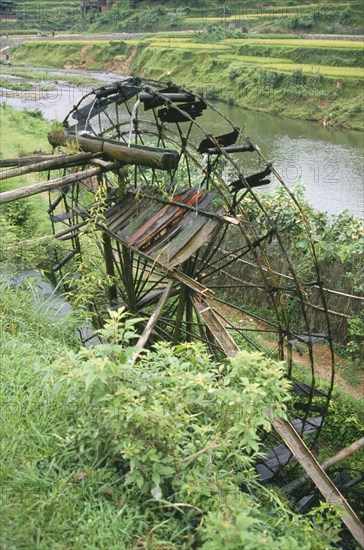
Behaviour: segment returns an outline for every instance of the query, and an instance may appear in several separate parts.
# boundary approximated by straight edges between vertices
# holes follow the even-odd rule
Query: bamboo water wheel
[[[70,248],[52,269],[66,282],[70,266],[81,259],[87,249],[90,225],[98,256],[97,263],[108,286],[107,302],[94,299],[96,311],[123,306],[133,315],[147,319],[139,344],[143,347],[161,338],[172,343],[201,341],[217,360],[236,354],[241,346],[260,351],[287,363],[286,376],[292,381],[292,401],[289,409],[290,422],[272,417],[272,423],[280,437],[256,469],[264,483],[282,475],[286,466],[298,461],[306,470],[323,495],[346,510],[343,520],[356,537],[361,529],[354,512],[317,463],[308,448],[314,445],[325,422],[334,381],[334,354],[324,290],[315,251],[315,240],[303,209],[274,167],[244,132],[202,96],[174,84],[129,78],[110,86],[104,86],[85,95],[66,117],[63,130],[49,136],[53,146],[62,152],[56,156],[2,160],[2,167],[16,167],[2,172],[1,179],[30,172],[63,169],[60,177],[18,190],[0,194],[0,203],[49,190],[49,211],[55,237]],[[264,200],[264,189],[274,178],[281,201],[294,209],[294,218],[271,212]],[[302,251],[310,278],[298,272],[291,245],[292,232],[297,229],[304,230],[305,245]],[[327,358],[326,371],[328,378],[325,388],[318,387],[317,359],[324,349]],[[305,366],[297,366],[297,352],[304,356]]]
[[[144,344],[163,339],[172,343],[202,341],[216,359],[235,354],[240,346],[264,352],[286,362],[293,393],[292,420],[297,431],[313,445],[323,425],[333,386],[333,354],[328,313],[308,221],[296,198],[261,151],[238,127],[202,96],[178,86],[130,77],[118,83],[96,89],[84,96],[66,117],[63,130],[49,135],[50,142],[62,154],[55,157],[19,159],[15,173],[60,168],[64,170],[60,178],[46,182],[44,189],[35,184],[36,192],[49,188],[49,212],[55,236],[69,248],[52,269],[66,282],[72,265],[84,257],[85,236],[93,219],[98,268],[108,283],[108,303],[93,300],[96,311],[123,306],[134,315],[152,319]],[[263,189],[274,178],[283,200],[294,207],[295,219],[279,219],[266,208]],[[291,232],[304,228],[307,245],[303,253],[315,280],[305,280],[297,271],[290,250]],[[292,453],[283,445],[278,445],[258,469],[263,480],[272,479],[292,458]],[[325,391],[317,387],[315,347],[323,344],[329,357],[329,384]],[[309,366],[297,369],[294,363],[296,346]],[[320,327],[316,327],[316,316],[312,316],[312,307],[320,310]],[[95,205],[100,204],[100,190],[103,190],[102,207],[95,219]],[[9,170],[2,177],[12,176]]]
[[[71,140],[93,157],[71,172],[86,171],[93,165],[105,170],[90,179],[76,181],[51,198],[49,211],[58,237],[70,243],[70,252],[57,263],[54,270],[65,276],[69,260],[82,253],[82,234],[92,210],[93,195],[102,182],[106,191],[105,204],[97,238],[104,272],[112,282],[109,293],[111,307],[125,306],[133,314],[153,318],[153,327],[148,335],[149,343],[161,338],[175,344],[182,341],[202,341],[216,359],[234,354],[240,345],[266,352],[287,362],[287,375],[292,381],[293,400],[292,419],[295,428],[313,446],[324,423],[333,384],[333,355],[329,319],[308,221],[294,195],[258,148],[238,127],[202,96],[175,85],[131,78],[119,83],[99,88],[86,95],[70,112],[64,123],[66,132],[55,139],[54,145],[63,146]],[[283,199],[293,204],[296,214],[294,223],[278,219],[267,210],[261,190],[274,179],[280,188]],[[289,247],[291,233],[298,226],[306,228],[307,245],[304,252],[315,280],[304,280],[297,271]],[[258,469],[263,480],[273,479],[294,458],[285,445],[277,444]],[[315,346],[324,344],[328,350],[330,381],[325,391],[317,387]],[[309,366],[298,370],[294,366],[295,347],[304,355]],[[312,303],[321,313],[319,330],[312,314]],[[213,132],[217,124],[226,131]],[[117,162],[111,170],[105,162]]]

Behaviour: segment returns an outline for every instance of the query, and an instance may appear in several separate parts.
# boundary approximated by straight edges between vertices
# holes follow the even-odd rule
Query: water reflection
[[[363,155],[364,133],[327,128],[314,123],[299,121],[246,110],[220,103],[216,105],[223,112],[252,139],[253,143],[259,144],[264,155],[271,160],[288,185],[292,186],[298,180],[302,181],[306,187],[306,195],[308,200],[314,207],[332,214],[336,214],[346,209],[353,211],[356,215],[363,216],[364,212]],[[206,112],[204,122],[208,123],[212,113]],[[249,169],[249,159],[244,159]]]
[[[305,183],[307,200],[316,208],[334,215],[348,208],[358,216],[364,216],[363,151],[364,133],[326,128],[316,123],[299,121],[247,110],[221,103],[216,103],[217,107],[252,139],[253,143],[258,144],[266,157],[272,161],[289,186],[293,186],[298,181]],[[28,108],[33,109],[40,108],[47,119],[63,120],[66,115],[83,96],[92,89],[88,86],[79,86],[57,82],[55,91],[47,92],[36,87],[34,92],[18,91],[3,91],[1,100],[18,109]],[[198,121],[215,136],[230,130],[222,119],[207,109]],[[105,84],[121,78],[116,75],[92,72],[92,77],[97,78]],[[247,174],[258,167],[252,165],[248,155],[239,158]],[[82,74],[78,71],[70,74]],[[62,75],[66,71],[58,71]],[[274,180],[270,187],[275,185]]]

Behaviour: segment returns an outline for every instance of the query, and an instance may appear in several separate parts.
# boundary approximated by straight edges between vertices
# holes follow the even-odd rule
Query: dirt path
[[[324,380],[329,382],[331,377],[331,364],[332,366],[331,352],[329,346],[321,343],[316,343],[313,348],[315,372]],[[245,326],[254,327],[261,329],[267,328],[264,324],[251,317],[228,306],[215,303],[214,305],[224,318],[240,322],[244,322]],[[364,399],[364,372],[360,374],[360,382],[355,386],[350,384],[340,373],[336,367],[335,378],[335,385],[354,396],[356,399]],[[292,356],[293,362],[308,369],[310,368],[310,359],[308,353],[300,348],[298,352],[293,345],[293,354]],[[277,342],[273,342],[267,339],[260,332],[257,337],[264,348],[270,348],[273,352],[277,347]],[[345,363],[345,359],[335,354],[334,357],[336,365]]]

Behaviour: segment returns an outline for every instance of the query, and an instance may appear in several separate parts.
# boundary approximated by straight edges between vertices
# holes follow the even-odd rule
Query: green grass
[[[203,51],[203,50],[210,51],[225,51],[230,49],[230,46],[218,43],[219,44],[214,44],[182,42],[178,42],[169,44],[168,42],[160,41],[150,41],[150,46],[158,48],[163,48],[170,47],[173,49],[194,50]]]
[[[177,36],[176,42],[171,34],[167,37],[153,36],[139,40],[109,41],[43,41],[26,42],[14,51],[13,61],[35,66],[62,67],[66,66],[101,69],[128,58],[132,47],[136,49],[131,68],[133,73],[158,79],[173,79],[178,83],[203,91],[201,87],[208,88],[210,98],[231,100],[232,95],[235,103],[247,108],[282,114],[290,117],[321,121],[331,113],[335,114],[335,124],[358,129],[363,128],[360,106],[361,89],[358,82],[363,79],[362,60],[362,44],[343,40],[322,42],[298,39],[267,39],[253,38],[241,40],[228,40],[216,43],[197,43],[194,36]],[[302,70],[307,81],[306,87],[294,86],[293,71]],[[264,75],[268,71],[274,71],[279,75],[274,88],[270,89],[271,75]],[[313,86],[311,80],[319,75],[321,80]],[[337,89],[337,79],[343,79],[344,85]]]
[[[299,0],[276,2],[273,10],[266,3],[261,6],[251,1],[232,0],[226,4],[225,16],[221,0],[214,0],[208,3],[188,2],[188,10],[183,3],[176,3],[171,0],[150,3],[146,0],[139,0],[130,11],[130,0],[120,0],[116,8],[110,13],[106,12],[95,18],[90,17],[88,21],[82,20],[79,0],[70,0],[66,2],[52,3],[46,0],[22,0],[17,3],[18,21],[14,23],[2,23],[3,30],[12,33],[64,31],[128,32],[153,31],[180,29],[203,29],[206,25],[215,23],[232,25],[238,28],[243,24],[249,23],[253,32],[274,32],[317,33],[361,33],[363,28],[362,6],[360,2],[352,0],[344,2],[304,2]]]
[[[70,64],[76,67],[82,67],[92,69],[103,69],[105,62],[110,62],[116,59],[122,60],[127,50],[126,42],[120,41],[110,41],[104,40],[87,42],[87,41],[70,40],[64,41],[43,40],[41,41],[25,41],[19,48],[15,49],[12,58],[13,62],[21,64],[43,67],[63,68],[65,66]]]
[[[47,139],[47,133],[49,130],[49,123],[40,116],[38,112],[26,111],[17,111],[3,103],[0,107],[0,120],[1,124],[0,133],[0,153],[2,158],[13,157],[25,152],[29,153],[40,150],[47,151],[52,150]]]
[[[1,537],[2,548],[28,549],[105,547],[101,545],[115,544],[109,548],[116,548],[116,539],[120,537],[120,549],[123,544],[122,528],[128,524],[128,510],[119,516],[117,505],[108,500],[104,487],[113,487],[117,482],[117,473],[108,467],[107,460],[104,466],[96,465],[102,457],[72,456],[73,427],[79,424],[80,407],[74,403],[68,403],[49,394],[43,382],[44,370],[57,356],[64,354],[70,345],[75,345],[74,330],[77,321],[73,318],[53,319],[47,315],[47,304],[34,306],[31,292],[21,288],[16,290],[2,285],[0,296],[3,327],[1,338],[2,351],[1,382],[2,416]]]

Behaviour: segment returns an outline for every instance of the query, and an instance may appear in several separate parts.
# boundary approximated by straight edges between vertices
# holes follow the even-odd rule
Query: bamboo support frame
[[[7,179],[31,173],[64,168],[66,167],[77,166],[88,161],[93,157],[92,153],[78,153],[73,155],[62,155],[43,161],[30,164],[4,171],[0,171],[0,180]]]
[[[321,464],[321,468],[325,471],[336,465],[352,455],[356,452],[364,448],[364,436],[362,438],[350,444],[350,445],[343,449],[333,456],[327,459]],[[282,488],[282,491],[287,494],[290,494],[310,480],[310,476],[308,474],[304,474],[301,478],[295,480],[286,486]]]
[[[92,168],[74,173],[69,175],[34,184],[6,192],[0,193],[0,204],[5,204],[20,199],[28,197],[65,186],[85,179],[100,175],[104,172],[115,169],[120,165],[116,162],[112,162],[107,164],[105,168],[99,167]]]

